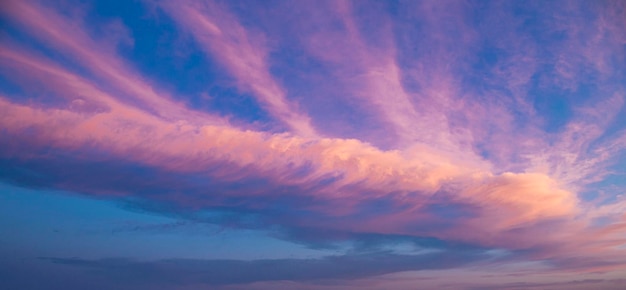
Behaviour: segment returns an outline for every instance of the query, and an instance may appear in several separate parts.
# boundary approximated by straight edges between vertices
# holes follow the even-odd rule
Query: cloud
[[[108,88],[113,88],[116,92],[123,94],[119,101],[127,104],[136,105],[149,112],[172,121],[182,118],[186,119],[223,121],[216,117],[191,110],[168,94],[160,92],[151,84],[147,83],[139,73],[128,65],[124,59],[116,55],[116,47],[120,37],[129,38],[129,36],[124,36],[126,29],[120,21],[114,21],[110,23],[114,29],[108,29],[107,32],[120,34],[109,38],[97,39],[89,35],[84,26],[84,19],[80,18],[83,13],[79,8],[72,8],[73,16],[64,16],[51,7],[37,2],[15,2],[0,11],[6,16],[9,21],[23,27],[48,47],[52,48],[68,58],[76,61],[90,72],[95,75],[98,80],[106,82]],[[127,38],[126,42],[132,41]],[[3,49],[7,48],[6,43]]]
[[[58,184],[61,179],[67,189],[113,196],[133,195],[149,202],[174,204],[173,212],[229,208],[258,217],[260,224],[245,225],[235,220],[233,225],[263,227],[271,224],[313,230],[323,228],[336,231],[427,236],[515,249],[554,243],[553,237],[571,229],[568,225],[538,241],[519,239],[520,233],[508,231],[522,226],[525,236],[537,224],[555,219],[570,219],[578,213],[577,200],[572,193],[558,187],[557,183],[546,175],[505,173],[493,176],[484,163],[447,156],[447,152],[424,145],[415,146],[409,151],[383,151],[357,140],[329,139],[307,139],[286,134],[273,134],[243,130],[225,125],[195,125],[185,122],[174,124],[118,102],[114,98],[78,76],[42,63],[33,63],[33,68],[57,78],[56,84],[63,92],[86,93],[110,104],[107,111],[76,112],[70,108],[62,109],[35,108],[2,100],[2,120],[5,140],[9,147],[4,156],[12,158],[11,167],[27,167],[52,180],[46,184]],[[120,176],[81,169],[94,165],[93,161],[88,161],[93,150],[105,152],[115,159],[124,160],[140,167],[155,168],[150,174],[156,182],[143,180],[141,175],[131,171],[119,183],[100,176]],[[74,164],[64,161],[66,169],[62,171],[49,166],[37,166],[29,160],[50,146],[64,151],[85,152]],[[23,176],[19,171],[4,177],[31,185],[33,178]],[[25,142],[34,147],[25,156],[19,145]],[[443,220],[450,224],[448,229],[432,227]],[[286,209],[293,207],[310,215],[296,214]],[[234,221],[219,219],[211,222],[228,224]],[[448,212],[437,212],[437,206],[449,208]],[[21,134],[27,131],[36,132],[35,136]],[[89,171],[94,177],[84,176]]]
[[[265,281],[286,281],[307,282],[319,280],[333,280],[354,279],[373,276],[402,271],[412,271],[428,269],[443,269],[463,266],[475,260],[481,254],[471,253],[438,253],[415,255],[400,255],[383,252],[375,253],[352,255],[330,256],[318,259],[290,259],[242,261],[238,260],[186,260],[180,259],[149,262],[142,262],[120,259],[89,260],[54,258],[43,258],[49,262],[87,268],[115,281],[126,281],[135,285],[150,284],[191,285],[205,284],[214,285],[242,284]]]
[[[531,227],[536,223],[553,219],[569,219],[577,214],[576,196],[560,188],[546,175],[505,173],[499,176],[454,164],[444,156],[423,148],[411,158],[398,151],[382,151],[356,140],[323,139],[309,140],[287,135],[273,135],[219,126],[187,127],[175,126],[152,117],[132,118],[112,112],[88,115],[57,109],[37,109],[2,101],[5,140],[27,141],[36,148],[31,154],[51,146],[64,150],[96,150],[141,167],[153,168],[149,182],[131,171],[124,178],[125,183],[109,182],[100,174],[78,178],[84,172],[65,160],[66,169],[62,171],[48,167],[40,168],[39,174],[58,176],[52,180],[66,176],[77,177],[65,181],[69,189],[112,195],[134,195],[140,198],[169,203],[184,211],[217,208],[233,208],[263,216],[265,222],[291,227],[322,228],[339,231],[432,236],[504,247],[527,247],[533,244],[506,245],[512,236],[505,231],[521,226]],[[457,204],[459,213],[467,210],[469,216],[437,212],[436,207],[441,206],[454,210],[449,204]],[[454,226],[448,230],[429,227],[441,220],[453,221]],[[17,154],[13,166],[28,165],[31,156]],[[37,132],[36,137],[19,137],[24,130]],[[301,214],[290,211],[294,205]],[[83,161],[85,167],[94,162]],[[30,163],[31,170],[39,168]],[[459,232],[456,227],[468,229]]]
[[[158,4],[165,12],[173,17],[184,29],[190,33],[209,55],[213,57],[225,67],[227,71],[237,79],[238,86],[245,91],[251,91],[274,116],[285,123],[295,132],[306,137],[316,136],[315,130],[310,123],[309,117],[298,109],[297,105],[288,99],[286,91],[279,84],[270,73],[269,54],[265,47],[261,32],[248,32],[226,8],[219,4],[211,1],[190,1],[175,4],[165,1]]]
[[[616,54],[624,51],[615,13],[601,7],[588,13],[576,4],[554,17],[528,6],[519,11],[517,5],[488,3],[475,10],[460,1],[449,8],[426,2],[394,12],[391,5],[327,2],[293,10],[303,17],[274,18],[258,12],[266,28],[281,26],[295,39],[285,44],[272,33],[260,33],[244,14],[252,12],[225,4],[192,2],[155,4],[182,30],[194,37],[205,54],[216,60],[242,91],[254,94],[268,113],[288,125],[285,131],[251,129],[251,124],[232,125],[217,112],[202,112],[179,102],[176,97],[158,89],[114,49],[120,42],[133,43],[122,22],[113,21],[112,35],[97,40],[85,27],[85,18],[41,4],[18,2],[1,11],[13,26],[33,38],[33,44],[13,36],[0,45],[1,73],[20,90],[2,89],[0,96],[0,179],[25,186],[64,189],[115,200],[128,207],[174,216],[180,220],[266,230],[273,236],[314,247],[329,247],[348,241],[358,253],[315,260],[211,261],[171,260],[146,263],[121,259],[93,261],[58,259],[52,261],[97,269],[106,275],[140,281],[151,276],[179,284],[207,283],[218,284],[285,280],[352,279],[410,270],[455,267],[488,258],[476,252],[494,248],[531,261],[544,261],[555,268],[586,271],[624,267],[623,200],[586,201],[580,193],[612,173],[607,169],[626,148],[626,134],[619,120],[624,108],[623,74],[608,60],[624,63]],[[275,47],[300,51],[303,59],[292,64],[305,80],[314,84],[307,102],[296,101],[275,71],[292,65],[291,60],[276,61]],[[339,135],[321,113],[308,116],[317,101],[326,102],[328,91],[338,89],[339,103],[355,104],[343,115],[337,110],[327,113],[365,132],[359,139]],[[413,256],[370,252],[400,242],[431,247],[442,252]],[[534,30],[561,17],[571,20],[545,33]],[[384,130],[370,132],[368,123],[353,117],[366,114]],[[283,3],[254,9],[287,12],[294,7]],[[211,270],[207,277],[199,273],[181,274],[192,268]],[[222,271],[220,267],[241,269],[240,276]],[[567,101],[554,99],[562,92],[571,92]],[[552,102],[565,104],[566,109],[550,109]],[[312,72],[297,65],[311,61]],[[594,25],[584,28],[576,20]],[[62,57],[50,57],[50,49]],[[386,138],[383,147],[374,142]],[[392,15],[381,17],[379,9]],[[554,76],[556,82],[543,83]]]

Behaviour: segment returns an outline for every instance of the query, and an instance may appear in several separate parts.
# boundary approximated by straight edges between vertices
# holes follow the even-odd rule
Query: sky
[[[221,289],[468,289],[624,289],[626,282],[626,1],[426,1],[264,1],[136,0],[132,1],[10,0],[0,2],[0,288],[29,290],[58,289]]]

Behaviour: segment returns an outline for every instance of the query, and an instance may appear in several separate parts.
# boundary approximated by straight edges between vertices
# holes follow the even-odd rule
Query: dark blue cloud
[[[310,282],[322,280],[336,280],[355,279],[403,271],[412,271],[432,269],[449,269],[463,266],[484,258],[484,254],[475,252],[449,251],[436,252],[417,255],[400,255],[382,251],[363,254],[349,254],[337,256],[330,256],[319,259],[291,259],[259,260],[244,261],[240,260],[199,260],[177,259],[143,262],[124,259],[113,259],[87,260],[75,258],[41,258],[45,260],[54,263],[79,267],[112,281],[117,281],[121,284],[131,284],[140,286],[151,285],[192,285],[197,284],[218,285],[241,284],[268,281],[283,281]]]

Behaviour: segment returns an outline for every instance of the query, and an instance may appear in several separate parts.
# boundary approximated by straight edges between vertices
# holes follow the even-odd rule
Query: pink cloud
[[[121,102],[141,104],[145,109],[164,118],[172,120],[194,116],[197,120],[216,119],[212,116],[187,109],[184,104],[175,100],[165,93],[159,92],[122,59],[115,54],[115,46],[119,41],[132,42],[121,22],[112,22],[113,31],[117,33],[109,39],[97,40],[93,38],[83,29],[82,20],[63,16],[53,9],[35,2],[24,2],[18,1],[10,5],[7,10],[1,11],[7,18],[22,25],[34,35],[45,43],[77,61],[98,77],[106,81],[108,85],[123,92],[125,97]]]
[[[299,135],[310,137],[317,135],[310,122],[310,118],[299,109],[296,103],[288,99],[287,93],[271,75],[268,60],[268,52],[264,45],[260,32],[251,33],[245,29],[227,9],[214,2],[196,2],[177,3],[165,2],[160,3],[164,11],[170,15],[183,27],[190,32],[207,53],[223,65],[227,71],[237,79],[239,87],[255,94],[269,112],[284,122]]]
[[[577,197],[572,193],[559,188],[558,184],[546,175],[534,173],[515,174],[511,173],[505,173],[499,176],[487,179],[487,182],[471,188],[464,192],[462,198],[473,199],[475,204],[485,204],[487,215],[480,218],[492,220],[491,224],[495,231],[515,227],[527,223],[547,218],[572,217],[577,213]],[[485,225],[487,221],[481,220],[478,224]]]
[[[399,208],[409,204],[409,208],[393,214],[361,219],[357,224],[350,220],[322,226],[346,230],[365,230],[399,234],[420,235],[428,232],[407,230],[408,226],[434,220],[420,213],[432,195],[448,184],[461,184],[468,189],[454,192],[451,201],[460,200],[479,208],[478,216],[466,221],[458,220],[459,226],[476,231],[495,234],[520,225],[529,225],[547,219],[573,217],[577,212],[576,198],[572,193],[559,189],[549,177],[537,174],[518,175],[510,173],[493,177],[475,167],[463,167],[446,161],[446,157],[436,155],[436,149],[430,152],[425,149],[412,155],[397,151],[383,151],[355,140],[327,139],[305,139],[282,134],[273,135],[217,125],[194,126],[188,123],[173,124],[147,114],[123,107],[115,108],[108,112],[92,114],[84,114],[62,109],[38,109],[3,101],[1,123],[5,132],[18,135],[25,130],[35,130],[39,134],[29,142],[71,150],[79,150],[87,146],[98,148],[116,154],[119,158],[178,172],[196,172],[217,163],[226,162],[244,170],[233,176],[224,175],[212,177],[242,179],[259,174],[284,185],[307,187],[328,176],[338,176],[337,181],[311,192],[316,199],[331,201],[330,207],[309,209],[328,215],[346,217],[359,212],[358,205],[373,200],[390,197]],[[475,242],[487,242],[483,236],[477,237],[464,231],[449,233],[428,233],[437,236]],[[299,178],[285,178],[293,168],[308,165],[312,168],[311,172]],[[102,93],[92,87],[92,94]],[[495,240],[495,245],[507,247]]]
[[[608,268],[624,265],[624,217],[618,215],[624,204],[620,201],[604,206],[580,201],[578,190],[601,177],[612,156],[626,147],[624,131],[607,140],[598,141],[624,106],[623,93],[619,91],[597,103],[575,110],[576,116],[559,133],[540,132],[532,106],[519,100],[536,69],[534,59],[516,55],[494,68],[496,77],[506,79],[513,98],[501,102],[497,91],[487,91],[485,97],[463,90],[461,77],[447,66],[462,64],[463,53],[445,31],[435,30],[433,52],[422,55],[413,63],[403,65],[396,46],[384,36],[391,33],[391,24],[383,23],[379,33],[383,38],[374,49],[362,35],[352,7],[339,5],[328,17],[341,23],[341,30],[324,29],[304,35],[302,41],[311,54],[326,64],[351,94],[344,98],[354,98],[392,126],[400,139],[387,151],[357,139],[320,137],[303,112],[269,71],[271,64],[263,38],[244,28],[225,8],[213,3],[162,3],[163,9],[195,37],[205,51],[217,59],[238,82],[240,87],[255,94],[270,113],[290,126],[294,133],[275,134],[233,127],[221,118],[189,109],[164,93],[159,93],[110,47],[126,34],[121,33],[102,43],[91,38],[74,19],[69,19],[47,8],[30,3],[16,3],[10,17],[47,44],[78,61],[99,79],[91,81],[44,58],[6,44],[0,45],[1,62],[14,72],[6,78],[23,82],[36,81],[63,103],[52,107],[0,97],[0,128],[4,135],[41,149],[48,146],[78,154],[87,148],[97,148],[121,160],[178,173],[198,173],[225,183],[261,178],[284,188],[298,188],[289,196],[312,201],[297,208],[315,215],[280,221],[285,224],[342,231],[432,237],[512,250],[533,250],[533,259],[559,259],[588,265],[576,259],[594,258],[608,263]],[[197,200],[174,193],[167,200],[194,209],[222,204],[227,197],[272,197],[282,195],[263,185],[247,192],[234,190]],[[443,27],[439,16],[463,12],[462,6],[447,12],[437,5],[425,4],[420,9],[433,14],[425,23],[437,28]],[[463,46],[471,47],[475,33],[461,19],[451,25],[461,33]],[[521,105],[530,127],[516,131],[511,105]],[[362,209],[377,201],[385,202],[387,212],[368,214]],[[37,153],[16,150],[2,154],[25,159],[38,158]],[[478,153],[477,142],[484,142],[492,155],[485,158]],[[436,213],[436,206],[442,204],[460,213]],[[412,91],[407,84],[407,78],[423,87]],[[595,225],[594,220],[609,218],[613,224]],[[566,79],[570,75],[565,66],[556,70]],[[448,222],[445,229],[428,227]],[[588,263],[592,268],[602,264],[595,260]],[[102,79],[111,87],[100,86]],[[206,171],[215,166],[221,170]],[[302,174],[292,174],[302,168]]]
[[[458,227],[466,230],[451,232],[426,232],[436,236],[481,243],[502,247],[522,248],[538,243],[532,240],[518,240],[515,245],[507,243],[520,236],[506,234],[507,230],[519,227],[530,227],[545,220],[573,218],[579,213],[577,197],[571,192],[560,188],[558,183],[547,175],[536,173],[516,173],[493,174],[489,163],[469,153],[437,147],[440,143],[417,143],[403,150],[384,151],[363,142],[351,139],[307,138],[284,134],[272,134],[238,129],[222,123],[197,123],[191,118],[171,122],[122,101],[82,78],[43,60],[4,47],[0,52],[2,58],[24,66],[25,73],[46,83],[60,96],[82,96],[81,100],[73,100],[67,108],[38,108],[2,100],[2,129],[18,137],[23,131],[35,129],[38,134],[29,142],[71,150],[79,150],[87,146],[93,146],[114,153],[118,158],[179,172],[201,171],[213,164],[225,162],[243,170],[235,175],[224,174],[219,178],[244,179],[251,175],[260,175],[284,185],[311,187],[320,180],[329,176],[337,177],[337,181],[316,189],[312,193],[316,199],[331,201],[332,207],[310,207],[315,211],[328,215],[340,217],[357,213],[359,205],[371,200],[389,198],[400,208],[403,204],[410,207],[392,214],[363,219],[357,223],[349,219],[332,225],[316,225],[346,230],[371,230],[392,234],[420,235],[425,232],[410,230],[411,226],[425,221],[434,223],[437,218],[420,211],[426,208],[432,195],[443,189],[452,191],[451,202],[464,202],[479,209],[476,215],[466,220],[455,221]],[[379,93],[396,92],[403,98],[408,98],[404,93],[397,73],[387,74],[399,68],[393,64],[379,75],[374,74],[372,86],[381,86]],[[109,110],[96,112],[79,112],[72,110],[71,105],[92,100],[105,104]],[[288,174],[292,168],[309,166],[313,169],[304,176],[293,178]],[[403,107],[386,108],[391,116]],[[553,241],[555,233],[542,238],[543,242]],[[316,222],[302,221],[314,226]],[[187,111],[181,111],[180,116],[185,116]],[[572,227],[564,227],[568,232]]]

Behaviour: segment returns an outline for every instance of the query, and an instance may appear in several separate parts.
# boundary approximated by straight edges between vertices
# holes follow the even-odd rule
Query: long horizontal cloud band
[[[207,180],[220,180],[218,184],[202,183],[189,186],[198,196],[187,202],[185,195],[169,195],[166,200],[195,209],[206,207],[235,206],[228,203],[229,197],[263,195],[266,201],[248,206],[251,211],[256,207],[276,207],[267,201],[279,202],[281,194],[290,197],[301,195],[312,203],[300,206],[305,210],[333,218],[302,218],[300,226],[329,227],[348,231],[435,236],[478,242],[484,239],[480,232],[495,233],[556,218],[573,218],[577,212],[577,198],[571,193],[558,188],[554,181],[544,175],[505,173],[499,176],[458,168],[429,157],[429,162],[418,157],[412,162],[402,162],[401,152],[384,152],[354,140],[310,140],[284,135],[273,136],[263,133],[211,126],[182,129],[160,121],[156,118],[146,125],[123,119],[107,121],[105,113],[89,115],[63,110],[47,112],[4,102],[3,124],[8,124],[4,137],[17,140],[18,136],[7,135],[27,131],[36,132],[37,140],[29,138],[30,143],[75,150],[91,148],[115,154],[119,158],[175,172],[206,172]],[[458,216],[457,224],[449,230],[420,228],[439,219],[455,218],[454,213],[437,213],[436,206],[459,204],[458,212],[469,211],[469,216]],[[255,178],[269,180],[252,189],[228,189],[228,180],[244,183]],[[491,246],[527,247],[539,242],[522,240],[515,244],[505,234],[503,240],[492,242]],[[375,200],[388,200],[387,209],[376,215],[368,214],[367,204]],[[96,128],[82,127],[88,124],[115,124],[119,122],[125,124],[124,129],[100,125]],[[434,201],[433,195],[443,195],[443,200]],[[106,118],[95,123],[91,118]],[[172,184],[184,184],[184,178]],[[60,128],[51,124],[64,124]],[[292,190],[280,190],[286,186]],[[91,192],[98,188],[86,188]],[[252,148],[245,144],[255,144]],[[145,136],[140,138],[127,136]]]
[[[93,261],[75,259],[41,258],[54,263],[69,265],[95,270],[99,274],[115,280],[124,279],[133,279],[136,283],[147,284],[171,283],[177,285],[194,284],[203,284],[216,285],[245,283],[264,281],[308,281],[324,279],[354,279],[400,271],[451,268],[473,262],[482,254],[470,253],[434,253],[418,255],[401,255],[385,252],[338,256],[331,256],[318,259],[299,260],[295,259],[239,261],[235,260],[169,260],[149,262],[141,262],[122,259],[113,259]],[[128,273],[144,273],[144,275],[138,275],[128,276]],[[151,277],[159,277],[160,281],[156,281]]]

